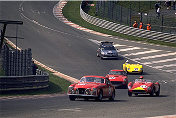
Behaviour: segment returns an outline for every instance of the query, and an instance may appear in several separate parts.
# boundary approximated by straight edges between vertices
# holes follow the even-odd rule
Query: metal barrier
[[[80,6],[80,14],[83,19],[91,24],[107,29],[115,32],[122,33],[128,35],[135,36],[143,38],[146,38],[152,40],[157,40],[165,42],[176,43],[176,35],[174,34],[164,33],[162,32],[150,31],[142,29],[135,28],[124,25],[119,24],[112,22],[108,21],[98,18],[91,16],[84,11],[83,8],[84,6],[85,8],[85,4],[84,1],[83,1]]]
[[[0,91],[4,91],[17,90],[25,90],[34,89],[45,88],[49,86],[48,84],[49,80],[49,76],[48,73],[44,73],[43,71],[42,75],[36,75],[20,76],[0,76]]]

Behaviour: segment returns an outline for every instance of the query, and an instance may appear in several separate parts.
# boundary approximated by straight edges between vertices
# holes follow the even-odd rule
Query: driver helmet
[[[143,76],[140,76],[139,79],[143,79]]]

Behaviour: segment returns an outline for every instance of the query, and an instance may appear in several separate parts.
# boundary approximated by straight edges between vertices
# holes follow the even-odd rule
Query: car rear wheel
[[[114,101],[115,97],[115,92],[113,92],[111,97],[109,99],[110,101]]]
[[[129,92],[128,90],[128,96],[132,97],[130,96],[132,96],[132,92]]]
[[[70,101],[75,101],[75,96],[70,95],[69,97]]]

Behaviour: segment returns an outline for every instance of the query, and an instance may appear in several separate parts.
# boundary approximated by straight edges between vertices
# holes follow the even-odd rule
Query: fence
[[[33,63],[32,58],[32,54],[31,49],[25,50],[20,50],[22,51],[17,50],[13,50],[6,45],[4,45],[2,49],[2,66],[6,76],[0,76],[0,91],[19,90],[34,89],[45,88],[49,86],[49,77],[48,73],[42,71],[38,69],[37,68],[35,64]]]
[[[20,76],[0,76],[0,91],[18,90],[23,90],[34,89],[45,88],[49,86],[48,84],[49,80],[49,75],[46,73],[42,73],[42,75],[37,74],[37,75]]]
[[[32,56],[31,49],[21,50],[22,51],[17,50],[13,50],[11,49],[6,45],[3,46],[2,54],[3,70],[5,71],[5,75],[8,76],[19,76],[32,75],[33,73],[33,69]]]
[[[140,6],[140,2],[139,1],[137,2],[135,1],[137,4],[134,6],[131,5],[131,2],[128,2],[129,5],[128,8],[120,6],[118,1],[97,1],[96,4],[96,15],[101,18],[114,22],[130,26],[132,26],[133,22],[136,21],[139,23],[141,21],[142,21],[144,25],[144,29],[146,29],[146,25],[149,23],[151,24],[153,32],[154,31],[156,31],[170,33],[176,34],[176,13],[175,15],[176,10],[169,10],[162,8],[160,17],[158,17],[154,9],[144,12],[141,10],[139,9],[142,9],[142,6]],[[149,1],[145,3],[148,3],[149,8],[147,9],[151,9],[152,6],[154,6],[154,4],[151,4],[151,0],[149,3]],[[132,7],[136,7],[136,8],[138,12],[132,10]]]
[[[91,16],[85,12],[84,11],[82,8],[84,8],[84,4],[83,3],[82,5],[83,1],[80,6],[80,14],[83,19],[91,24],[107,29],[115,32],[122,33],[128,35],[140,37],[149,39],[154,40],[164,41],[165,42],[176,43],[176,35],[174,34],[164,33],[162,32],[150,31],[142,29],[135,28],[123,25],[108,21],[98,18]]]

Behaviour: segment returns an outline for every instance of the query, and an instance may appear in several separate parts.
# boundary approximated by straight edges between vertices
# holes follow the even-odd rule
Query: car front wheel
[[[158,96],[160,95],[160,87],[156,93],[155,92],[156,96]]]
[[[69,97],[70,101],[75,101],[75,96],[70,95]]]
[[[115,92],[113,92],[111,97],[109,99],[110,101],[114,101],[115,97]]]
[[[130,96],[132,96],[132,92],[128,91],[128,96],[132,97]]]
[[[97,99],[98,101],[102,101],[103,96],[103,92],[101,91],[100,91]]]

